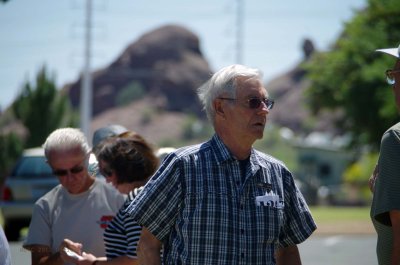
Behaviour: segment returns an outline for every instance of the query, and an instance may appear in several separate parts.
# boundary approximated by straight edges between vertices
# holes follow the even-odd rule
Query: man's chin
[[[254,136],[253,139],[254,139],[253,142],[254,144],[254,142],[263,138],[263,133],[259,133],[252,135]]]
[[[257,140],[262,139],[264,134],[264,130],[260,130],[256,132],[255,135],[255,136]]]

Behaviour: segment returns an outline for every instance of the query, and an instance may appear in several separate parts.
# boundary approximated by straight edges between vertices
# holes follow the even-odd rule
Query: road
[[[345,235],[323,236],[314,235],[306,241],[299,245],[299,248],[303,265],[348,265],[350,264],[377,265],[376,252],[375,253],[376,245],[376,235],[369,234],[367,235]]]
[[[369,234],[367,235],[344,235],[324,236],[314,235],[305,242],[299,245],[299,248],[303,265],[345,265],[352,264],[375,265],[377,264],[375,252],[376,236]],[[30,253],[22,248],[22,242],[12,242],[10,244],[12,255],[12,265],[25,265],[30,264]]]

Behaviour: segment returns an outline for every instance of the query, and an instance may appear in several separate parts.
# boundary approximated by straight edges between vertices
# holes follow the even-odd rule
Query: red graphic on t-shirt
[[[99,223],[100,223],[100,227],[103,229],[105,229],[109,223],[110,223],[114,216],[102,216]]]

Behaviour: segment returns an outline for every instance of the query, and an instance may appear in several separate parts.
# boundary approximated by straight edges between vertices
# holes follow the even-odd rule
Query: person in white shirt
[[[88,172],[90,149],[87,139],[79,129],[73,128],[60,128],[50,134],[43,145],[48,164],[52,169],[54,175],[58,177],[60,184],[39,199],[35,204],[27,238],[23,245],[26,249],[31,250],[32,265],[47,264],[66,264],[69,258],[64,248],[66,248],[80,254],[88,252],[103,256],[105,252],[103,241],[104,230],[123,204],[125,197],[104,181],[97,178]]]

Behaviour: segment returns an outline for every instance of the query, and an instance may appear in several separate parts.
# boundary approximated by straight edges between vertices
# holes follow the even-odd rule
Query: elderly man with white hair
[[[274,104],[262,82],[262,76],[259,70],[240,65],[231,65],[215,73],[207,83],[199,89],[199,96],[215,131],[214,137],[204,143],[178,149],[167,156],[162,165],[128,209],[129,215],[143,227],[138,247],[139,263],[148,265],[161,264],[160,249],[163,245],[163,265],[188,264],[193,265],[216,264],[227,264],[231,265],[248,264],[254,265],[277,264],[300,265],[301,261],[297,245],[307,239],[316,228],[313,218],[303,197],[298,189],[290,172],[282,162],[253,148],[253,142],[263,137],[265,126]]]

